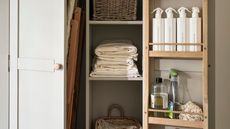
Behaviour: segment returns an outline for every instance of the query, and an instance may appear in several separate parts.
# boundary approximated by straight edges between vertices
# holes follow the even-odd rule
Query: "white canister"
[[[153,18],[152,23],[153,24],[152,27],[153,27],[152,30],[152,39],[153,43],[160,43],[158,44],[164,43],[164,21],[161,16],[162,16],[163,10],[161,8],[158,8],[154,9],[152,13],[156,12],[155,14],[155,18]],[[164,50],[164,46],[162,45],[153,45],[153,51],[162,51]]]
[[[189,22],[190,27],[188,28],[190,28],[189,39],[189,43],[201,43],[201,18],[199,17],[199,13],[200,11],[198,7],[193,7],[192,10],[192,18],[190,18],[190,24]],[[196,51],[201,51],[201,46],[199,45],[190,45],[189,47],[189,51],[193,51],[198,52]]]
[[[167,18],[165,18],[165,43],[176,43],[176,18],[174,18],[173,13],[173,12],[177,13],[176,10],[170,7],[165,10],[165,11],[167,15]],[[165,51],[176,51],[176,45],[165,45]]]
[[[186,11],[190,12],[187,8],[183,7],[182,7],[178,9],[179,14],[179,18],[177,18],[177,43],[178,43],[177,47],[177,51],[189,51],[189,47],[185,45],[179,45],[179,43],[188,43],[189,41],[189,18],[187,18],[187,16]]]

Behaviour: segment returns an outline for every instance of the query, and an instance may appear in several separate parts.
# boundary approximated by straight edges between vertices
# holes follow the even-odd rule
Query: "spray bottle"
[[[176,104],[178,101],[178,84],[177,80],[178,72],[176,69],[171,69],[170,72],[169,76],[170,78],[169,96],[169,110],[172,111],[176,109]],[[172,119],[176,117],[175,114],[174,115],[171,111],[168,116],[168,117]]]
[[[178,44],[181,43],[188,43],[189,41],[189,18],[187,18],[187,16],[186,11],[191,12],[191,11],[184,7],[182,7],[178,9],[179,17],[178,19],[177,17],[177,42]],[[183,45],[179,45],[177,47],[177,51],[188,51],[188,46]]]
[[[190,30],[189,39],[189,43],[201,43],[201,18],[199,17],[199,13],[200,11],[198,7],[193,7],[192,10],[192,18],[189,19],[190,23],[189,21]],[[189,47],[189,51],[201,51],[201,46],[196,45],[192,45]]]
[[[165,10],[165,11],[167,15],[167,18],[165,18],[165,43],[176,43],[176,18],[174,18],[173,13],[173,12],[177,13],[176,10],[170,7]],[[176,45],[165,45],[165,51],[176,51]]]
[[[156,12],[155,15],[155,19],[154,17],[152,21],[153,23],[153,31],[152,35],[153,33],[152,37],[153,43],[163,43],[164,41],[164,19],[163,21],[162,16],[163,10],[161,8],[157,8],[155,9],[154,9],[152,13]],[[162,51],[164,50],[164,46],[162,45],[153,45],[153,51]]]

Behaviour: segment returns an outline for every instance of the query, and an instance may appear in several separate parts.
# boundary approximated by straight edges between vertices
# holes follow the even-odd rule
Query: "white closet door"
[[[11,0],[10,6],[11,10],[11,47],[10,51],[11,57],[10,94],[10,129],[65,129],[65,72],[64,68],[65,56],[65,6],[65,0]]]

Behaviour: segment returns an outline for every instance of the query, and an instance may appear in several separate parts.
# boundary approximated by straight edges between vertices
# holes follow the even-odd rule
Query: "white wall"
[[[0,129],[8,129],[8,52],[9,34],[9,0],[0,0]]]
[[[229,102],[230,96],[230,45],[230,16],[229,9],[230,1],[228,0],[215,0],[215,7],[216,5],[215,12],[215,65],[215,116],[215,129],[229,129],[230,127],[230,109],[229,111],[230,104],[230,100]]]

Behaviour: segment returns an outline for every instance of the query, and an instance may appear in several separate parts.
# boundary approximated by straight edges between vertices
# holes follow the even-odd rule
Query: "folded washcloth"
[[[118,57],[137,57],[137,49],[133,44],[132,46],[132,42],[129,40],[105,40],[107,41],[103,41],[100,45],[96,47],[95,52],[95,53],[97,56],[106,57],[112,57],[116,55]]]

